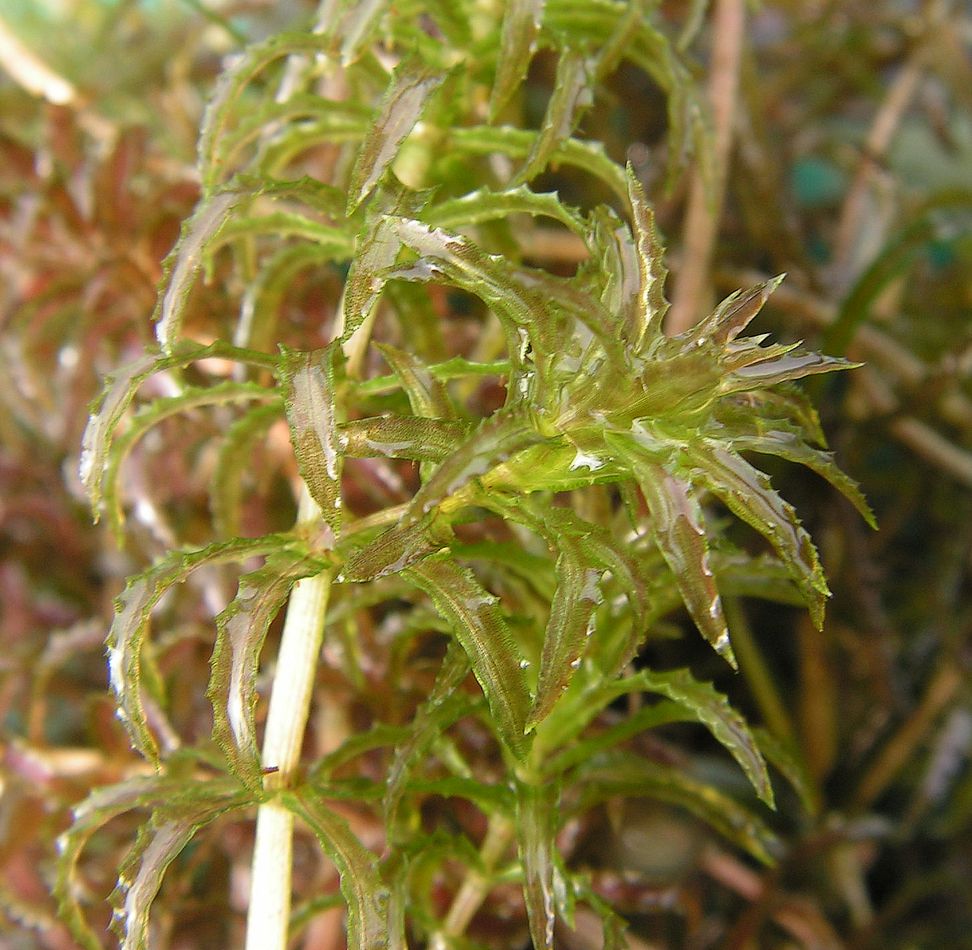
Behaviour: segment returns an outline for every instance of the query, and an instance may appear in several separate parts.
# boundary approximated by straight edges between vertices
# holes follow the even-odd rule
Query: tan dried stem
[[[712,26],[712,52],[708,91],[713,123],[712,181],[708,189],[701,169],[697,164],[692,173],[681,254],[682,265],[676,276],[671,307],[666,320],[666,331],[671,335],[677,335],[692,326],[702,314],[709,291],[710,271],[714,245],[722,211],[735,120],[746,19],[745,0],[717,0]]]

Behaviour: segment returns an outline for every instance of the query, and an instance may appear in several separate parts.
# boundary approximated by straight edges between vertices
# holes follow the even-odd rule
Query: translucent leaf
[[[223,70],[204,114],[198,148],[199,165],[205,191],[209,192],[225,168],[218,146],[224,139],[223,133],[234,105],[241,92],[260,72],[277,59],[296,53],[324,53],[324,37],[309,31],[277,34],[269,39],[253,45],[233,59],[229,68]]]
[[[473,433],[446,458],[414,496],[408,510],[408,518],[413,519],[422,517],[466,486],[474,479],[507,460],[517,452],[542,440],[542,436],[533,429],[528,414],[515,411],[500,411],[484,419]]]
[[[82,441],[80,477],[89,498],[95,518],[99,518],[103,478],[115,430],[143,382],[155,373],[185,366],[193,362],[211,357],[222,357],[268,368],[276,367],[276,359],[218,342],[205,347],[194,344],[180,344],[172,355],[165,356],[153,351],[145,353],[136,360],[107,377],[100,395],[92,404],[91,413]]]
[[[807,815],[813,817],[819,816],[821,807],[821,793],[803,761],[802,757],[791,741],[784,740],[764,729],[758,728],[753,730],[754,736],[764,757],[789,783],[796,792]]]
[[[860,367],[861,364],[838,358],[797,350],[778,357],[749,361],[725,376],[721,385],[721,391],[726,393],[767,387],[813,375]]]
[[[435,228],[452,229],[466,227],[497,219],[506,219],[515,214],[525,214],[548,217],[559,222],[581,237],[586,239],[587,231],[584,220],[576,210],[564,204],[556,192],[535,193],[525,185],[498,192],[484,187],[459,197],[440,202],[430,207],[421,216],[424,222]]]
[[[459,566],[446,551],[429,557],[407,569],[403,576],[430,596],[437,610],[449,624],[454,635],[467,654],[471,667],[484,692],[499,736],[516,757],[522,757],[527,747],[524,733],[529,703],[529,696],[521,664],[523,659],[498,606],[498,598],[486,591],[470,571]]]
[[[786,275],[780,275],[772,279],[760,283],[745,291],[737,291],[721,302],[712,313],[681,336],[687,346],[695,345],[699,341],[710,341],[717,344],[725,344],[731,342],[744,330],[760,311],[767,300],[784,279]]]
[[[292,211],[279,210],[258,215],[238,216],[225,224],[209,242],[205,250],[208,259],[222,246],[240,238],[267,235],[275,239],[299,238],[312,243],[321,251],[323,260],[345,260],[351,258],[353,251],[353,238],[346,228],[325,224],[307,215]]]
[[[371,318],[380,299],[387,279],[386,273],[397,258],[402,245],[395,235],[392,221],[384,216],[378,216],[370,228],[359,235],[355,254],[352,260],[345,285],[343,304],[343,328],[342,339],[346,340]]]
[[[532,148],[538,133],[511,127],[472,126],[452,128],[449,133],[448,144],[458,152],[473,155],[505,154],[512,158],[525,158]],[[608,156],[602,143],[571,138],[563,142],[550,157],[551,162],[578,168],[592,175],[600,181],[623,203],[627,203],[627,189],[625,176],[621,167]]]
[[[442,420],[457,419],[458,413],[444,385],[417,356],[387,344],[377,344],[381,353],[398,378],[408,398],[412,411],[418,416]]]
[[[109,514],[114,532],[119,539],[123,539],[123,521],[119,488],[119,478],[121,466],[138,441],[153,427],[165,419],[199,407],[257,400],[279,401],[276,393],[256,383],[223,382],[212,386],[204,387],[188,387],[176,396],[160,398],[139,409],[127,430],[112,442],[103,481],[104,505]]]
[[[490,121],[494,121],[515,90],[524,80],[536,46],[536,42],[543,20],[545,0],[509,0],[506,8],[501,32],[499,57],[489,105]]]
[[[634,234],[636,241],[639,276],[637,298],[633,326],[629,326],[629,338],[639,353],[652,346],[661,337],[664,318],[670,306],[664,296],[664,288],[667,272],[663,262],[664,251],[655,223],[654,213],[645,200],[643,189],[629,164],[626,168]]]
[[[766,865],[773,865],[782,850],[782,843],[758,816],[734,799],[720,791],[710,782],[694,778],[683,768],[667,767],[621,751],[603,754],[580,765],[574,773],[574,780],[582,793],[579,809],[585,810],[602,801],[619,795],[635,798],[648,797],[680,806],[704,821],[729,841]]]
[[[358,420],[342,425],[341,434],[345,442],[344,452],[350,457],[380,457],[435,461],[440,461],[448,455],[469,435],[469,424],[453,419],[434,419],[411,416],[385,416]]]
[[[740,451],[752,451],[776,456],[805,466],[820,475],[847,498],[872,528],[878,527],[875,518],[857,483],[836,465],[833,454],[812,448],[792,432],[771,430],[764,434],[752,436],[732,436],[733,447]]]
[[[244,560],[249,557],[268,554],[286,547],[293,540],[285,536],[268,535],[258,539],[238,539],[211,545],[201,550],[190,552],[175,551],[147,570],[129,579],[124,590],[115,602],[115,615],[107,640],[109,675],[119,706],[118,714],[128,731],[135,748],[154,763],[158,759],[157,745],[148,727],[141,701],[141,652],[151,613],[167,590],[184,580],[192,571],[201,566]]]
[[[350,176],[348,191],[348,214],[350,215],[372,191],[397,155],[402,144],[422,115],[432,95],[445,79],[444,75],[423,67],[417,59],[407,59],[398,66],[370,129],[360,149]]]
[[[553,89],[541,127],[523,168],[517,173],[516,180],[522,182],[531,180],[543,171],[560,144],[571,136],[584,114],[594,103],[593,87],[596,79],[596,60],[580,51],[567,49],[562,53],[559,60]]]
[[[389,5],[389,0],[338,0],[337,8],[327,17],[321,17],[322,21],[328,24],[328,36],[339,40],[340,58],[342,65],[346,67],[359,59],[374,33],[379,27],[381,19]]]
[[[208,244],[218,235],[242,197],[237,191],[224,191],[204,200],[183,226],[179,240],[165,260],[163,283],[165,289],[161,294],[153,316],[156,323],[156,337],[163,351],[170,354],[178,338],[184,308],[197,274],[201,268]]]
[[[75,884],[76,866],[90,837],[115,817],[134,809],[149,809],[166,816],[160,820],[179,823],[192,834],[203,823],[249,802],[250,796],[241,790],[236,782],[214,777],[201,784],[158,775],[139,777],[96,789],[74,808],[71,825],[58,839],[57,875],[53,893],[59,902],[59,912],[77,941],[87,950],[101,950],[104,941],[88,925],[78,899],[79,888]],[[147,832],[132,852],[119,877],[119,888],[126,877],[132,902],[130,907],[143,922],[158,886],[151,878],[160,880],[165,868],[166,849],[161,839],[147,865],[142,857],[151,840],[151,833]],[[146,871],[132,877],[129,870],[141,857]]]
[[[486,815],[511,814],[513,810],[513,797],[508,789],[495,783],[462,776],[450,776],[445,778],[431,779],[413,779],[408,782],[407,792],[423,795],[435,795],[447,798],[462,798],[472,803]]]
[[[638,682],[647,690],[664,696],[686,707],[734,757],[749,779],[761,800],[773,808],[773,791],[760,749],[742,716],[731,706],[727,698],[710,684],[698,682],[686,668],[672,671],[658,672],[644,670],[628,680],[633,684]]]
[[[410,565],[445,546],[451,537],[451,530],[446,520],[438,517],[433,513],[414,523],[398,524],[386,530],[376,538],[348,556],[338,579],[351,582],[367,582],[400,572]]]
[[[652,535],[673,573],[680,592],[691,617],[712,647],[735,668],[736,664],[732,651],[721,602],[710,563],[703,515],[698,501],[690,492],[687,484],[673,476],[638,450],[637,444],[631,436],[608,432],[604,438],[631,466],[652,515]]]
[[[538,786],[517,782],[516,786],[518,851],[523,870],[524,880],[523,888],[533,946],[538,950],[553,950],[554,929],[556,918],[554,892],[555,863],[554,858],[554,841],[557,829],[559,785],[553,782]]]
[[[341,890],[347,905],[347,945],[350,950],[383,950],[387,947],[386,918],[388,891],[381,878],[377,856],[364,847],[350,829],[345,819],[327,808],[308,792],[284,792],[280,797],[281,802],[304,821],[316,836],[323,850],[333,862],[339,873]]]
[[[283,406],[279,402],[254,408],[233,423],[226,431],[218,452],[216,464],[210,484],[210,503],[217,535],[224,537],[234,537],[240,534],[240,512],[243,489],[243,477],[248,470],[247,460],[256,443],[264,439],[269,428],[279,419],[283,418]]]
[[[321,573],[327,566],[326,562],[296,550],[271,554],[263,567],[241,577],[236,598],[216,617],[217,635],[211,662],[212,673],[207,694],[213,706],[214,716],[213,737],[226,756],[234,773],[247,786],[255,790],[262,789],[262,777],[255,722],[259,656],[270,624],[286,601],[292,587],[300,579]]]
[[[324,519],[337,533],[341,520],[340,480],[343,458],[335,401],[334,382],[336,362],[341,353],[339,341],[333,341],[328,346],[316,351],[302,352],[281,347],[281,363],[277,373],[283,386],[286,412],[299,471],[312,497],[321,509]]]
[[[829,593],[814,543],[800,523],[795,511],[771,486],[769,478],[738,455],[713,440],[703,439],[686,446],[685,452],[697,468],[698,476],[713,493],[722,500],[732,512],[766,538],[789,569],[809,605],[811,618],[818,629],[822,626],[825,601]]]

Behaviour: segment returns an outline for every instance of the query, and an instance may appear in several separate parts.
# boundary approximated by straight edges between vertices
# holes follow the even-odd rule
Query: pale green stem
[[[268,791],[288,787],[297,772],[321,645],[332,576],[331,571],[297,582],[290,596],[277,662],[264,737],[262,764],[268,771],[264,785]],[[287,944],[291,897],[292,813],[272,799],[260,806],[258,810],[245,950],[284,950]],[[303,485],[298,516],[298,524],[319,522],[320,510]]]

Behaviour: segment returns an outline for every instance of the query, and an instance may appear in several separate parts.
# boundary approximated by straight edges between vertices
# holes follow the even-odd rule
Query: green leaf
[[[192,571],[201,566],[244,560],[249,557],[264,555],[287,547],[294,539],[281,535],[271,535],[256,539],[236,539],[211,545],[201,550],[187,552],[175,551],[145,571],[129,579],[124,590],[115,602],[115,615],[107,640],[110,683],[118,701],[118,714],[125,726],[136,749],[154,763],[158,758],[157,746],[146,721],[141,699],[141,654],[152,611],[169,589],[185,580]]]
[[[813,818],[819,817],[821,810],[821,792],[806,766],[799,751],[790,740],[785,740],[762,728],[753,729],[753,734],[764,757],[789,783],[796,792],[807,815]]]
[[[710,315],[691,328],[677,339],[685,341],[685,347],[699,345],[702,340],[724,345],[733,341],[744,330],[760,311],[768,298],[786,277],[782,275],[760,283],[745,291],[737,291],[722,301]]]
[[[523,167],[516,175],[516,182],[530,181],[544,170],[561,143],[570,138],[585,113],[593,105],[597,60],[581,51],[568,49],[560,55],[552,94],[540,130]]]
[[[156,324],[156,337],[164,352],[171,353],[178,338],[184,309],[197,274],[202,266],[207,247],[218,235],[243,197],[236,191],[224,191],[215,194],[201,202],[193,214],[184,224],[178,241],[165,260],[163,282],[164,290],[160,295],[153,317]]]
[[[200,407],[258,400],[280,401],[275,392],[255,383],[222,382],[212,386],[184,388],[179,395],[157,399],[138,410],[124,434],[114,440],[109,451],[108,461],[103,480],[104,505],[109,514],[113,530],[119,539],[123,539],[123,520],[121,505],[119,479],[121,466],[136,444],[149,430],[166,418]]]
[[[449,523],[432,512],[417,522],[397,524],[383,532],[376,538],[350,554],[347,559],[337,580],[359,583],[368,582],[402,571],[409,566],[446,546],[452,535]]]
[[[522,757],[526,750],[525,727],[529,703],[529,696],[521,665],[523,658],[498,607],[498,598],[486,591],[468,569],[461,568],[446,551],[432,556],[406,569],[403,577],[429,595],[439,613],[449,624],[454,635],[467,654],[471,667],[484,692],[500,737],[516,757]]]
[[[535,193],[526,184],[502,191],[495,191],[488,188],[481,188],[458,197],[443,201],[431,206],[421,215],[421,219],[433,228],[452,229],[472,226],[497,219],[506,219],[515,214],[525,214],[548,217],[559,222],[586,241],[588,230],[582,217],[576,210],[564,204],[556,192]]]
[[[500,51],[489,106],[489,120],[493,123],[518,86],[522,84],[527,74],[528,67],[536,48],[536,42],[543,20],[545,0],[509,0],[506,6],[500,41]]]
[[[713,440],[702,438],[684,446],[686,455],[696,467],[697,477],[735,514],[767,539],[787,566],[808,603],[812,621],[819,630],[822,626],[825,601],[829,592],[814,544],[800,523],[795,510],[772,489],[768,476],[752,466],[740,456]]]
[[[468,435],[470,427],[467,423],[452,419],[434,419],[411,416],[385,416],[357,420],[341,425],[341,432],[345,454],[350,457],[380,457],[435,461],[441,461],[455,449]]]
[[[346,67],[357,61],[362,55],[372,36],[377,30],[389,4],[389,0],[339,0],[338,9],[332,9],[331,23],[327,25],[327,36],[339,41],[340,59],[342,66]]]
[[[299,471],[312,497],[319,507],[325,520],[337,534],[341,522],[341,498],[340,479],[343,460],[343,449],[338,428],[338,411],[335,402],[334,380],[336,363],[341,354],[339,341],[333,341],[328,346],[316,351],[303,352],[281,347],[281,363],[277,373],[283,386],[286,412]]]
[[[224,137],[224,130],[236,101],[243,90],[260,72],[277,59],[297,53],[324,54],[325,37],[309,31],[278,34],[267,40],[252,45],[241,55],[235,58],[230,67],[222,72],[205,111],[201,127],[198,151],[198,161],[205,193],[209,193],[225,168],[218,147]]]
[[[833,454],[812,448],[794,433],[786,431],[772,430],[760,435],[746,436],[732,436],[733,447],[740,451],[752,451],[776,456],[805,466],[821,476],[848,499],[871,527],[877,529],[877,524],[874,515],[856,482],[836,465]]]
[[[214,710],[213,737],[226,756],[234,773],[248,787],[256,791],[262,789],[262,773],[256,735],[255,714],[259,657],[270,624],[286,601],[293,585],[300,579],[318,574],[327,568],[327,562],[300,551],[279,551],[271,554],[263,567],[241,577],[236,598],[216,617],[217,635],[211,662],[212,673],[207,693]]]
[[[670,306],[664,296],[664,288],[667,272],[663,260],[664,250],[656,227],[654,213],[646,201],[642,187],[629,163],[626,168],[629,200],[632,212],[633,231],[636,241],[638,268],[638,290],[633,313],[629,319],[628,337],[638,353],[645,353],[661,338],[664,318]]]
[[[693,778],[684,768],[666,767],[625,752],[615,751],[603,754],[580,765],[574,773],[574,782],[582,794],[577,809],[580,813],[605,800],[616,796],[649,797],[682,807],[708,824],[724,837],[766,865],[773,865],[782,848],[782,843],[757,815],[710,783]]]
[[[408,398],[412,411],[418,416],[441,420],[458,419],[458,413],[444,385],[417,356],[387,344],[377,344],[379,350],[399,380]]]
[[[665,697],[686,707],[697,721],[704,725],[738,762],[762,801],[773,808],[773,791],[760,749],[742,716],[730,705],[728,699],[710,684],[698,682],[686,668],[667,672],[642,671],[625,681]]]
[[[722,606],[710,561],[703,514],[698,501],[690,492],[687,483],[671,475],[664,467],[648,458],[633,437],[626,434],[607,432],[604,438],[631,466],[652,515],[652,535],[675,577],[676,583],[691,617],[712,647],[736,668]]]
[[[377,856],[365,848],[351,831],[345,819],[327,808],[307,791],[283,792],[280,797],[282,804],[301,818],[314,833],[324,851],[333,862],[339,873],[341,890],[347,905],[347,943],[349,950],[385,950],[387,945],[386,922],[388,891],[381,878]]]
[[[554,782],[539,786],[517,782],[515,787],[517,808],[517,843],[524,876],[523,888],[533,946],[538,950],[552,950],[556,917],[554,891],[555,862],[554,857],[560,787]]]
[[[197,361],[212,357],[221,357],[267,368],[275,368],[276,360],[268,356],[219,342],[204,347],[190,343],[180,344],[172,355],[164,355],[150,350],[134,361],[106,377],[101,393],[91,406],[91,414],[83,436],[80,466],[80,477],[89,499],[95,519],[99,518],[102,495],[102,484],[115,430],[134,398],[140,385],[152,375],[166,370],[180,368]]]
[[[414,496],[408,508],[408,519],[415,519],[423,517],[478,477],[512,457],[516,453],[542,440],[543,436],[533,430],[530,416],[524,412],[501,410],[482,420],[476,430],[447,457]]]
[[[421,117],[432,95],[442,83],[445,76],[424,66],[416,59],[407,59],[398,66],[370,129],[360,149],[350,176],[347,214],[351,214],[372,191],[398,154],[400,147]]]
[[[240,534],[240,513],[243,490],[243,477],[249,469],[246,462],[256,443],[264,439],[270,427],[279,419],[283,418],[283,407],[281,401],[255,407],[235,421],[227,430],[219,448],[214,472],[210,484],[210,505],[217,535],[224,537],[234,537]]]

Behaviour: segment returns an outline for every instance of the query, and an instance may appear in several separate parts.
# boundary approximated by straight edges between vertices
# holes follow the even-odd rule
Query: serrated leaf
[[[453,420],[458,418],[458,412],[442,382],[434,376],[429,367],[416,356],[388,344],[376,344],[383,357],[397,376],[408,398],[412,411],[418,416],[442,420]]]
[[[560,792],[559,784],[553,782],[540,786],[517,782],[515,787],[517,808],[517,844],[524,877],[523,888],[533,946],[538,950],[553,950],[554,929],[556,918],[554,892],[555,861],[554,848]]]
[[[861,364],[842,359],[798,350],[794,352],[791,346],[785,354],[775,358],[764,357],[746,361],[746,365],[739,366],[725,376],[720,388],[723,393],[728,393],[772,386],[808,376],[842,370],[858,368]]]
[[[211,357],[222,357],[273,369],[277,362],[271,357],[218,342],[207,346],[188,343],[180,344],[172,355],[163,355],[155,351],[148,351],[137,359],[106,377],[101,393],[91,405],[91,414],[83,436],[80,466],[80,477],[89,499],[95,519],[99,518],[104,474],[115,430],[133,400],[140,385],[153,374],[186,366],[193,362]]]
[[[388,279],[386,273],[398,256],[402,244],[396,237],[392,219],[379,215],[369,228],[359,236],[345,285],[343,304],[343,325],[342,340],[346,341],[364,324],[371,319]]]
[[[387,945],[386,922],[388,891],[381,878],[377,855],[366,849],[351,831],[345,819],[324,806],[306,791],[282,793],[280,797],[282,804],[301,818],[316,836],[323,850],[333,862],[339,873],[341,890],[347,906],[347,950],[385,950]]]
[[[580,50],[567,49],[562,52],[559,59],[553,89],[540,130],[522,169],[518,171],[515,181],[520,182],[530,181],[543,171],[561,143],[569,138],[577,127],[586,111],[594,104],[593,88],[596,78],[597,60]]]
[[[815,449],[808,445],[794,433],[786,431],[772,430],[760,435],[744,436],[732,436],[733,447],[740,451],[752,451],[776,456],[803,465],[820,475],[851,502],[871,528],[877,528],[875,517],[856,482],[836,465],[833,454]]]
[[[408,508],[407,517],[413,520],[422,517],[477,478],[523,449],[542,441],[543,437],[532,428],[530,417],[525,412],[501,410],[482,420],[478,427],[446,458],[414,496]]]
[[[391,837],[398,833],[398,813],[403,794],[412,773],[425,756],[435,739],[468,710],[469,704],[458,690],[470,670],[468,658],[456,641],[452,640],[428,698],[417,711],[407,738],[396,746],[395,755],[389,768],[383,806],[386,824]]]
[[[424,66],[416,59],[408,59],[398,66],[370,129],[360,148],[350,176],[347,214],[351,214],[372,191],[397,155],[402,144],[421,117],[432,95],[442,83],[445,76]]]
[[[647,690],[664,696],[688,708],[696,720],[705,726],[738,762],[761,800],[773,808],[773,791],[760,748],[742,716],[731,706],[727,698],[710,684],[697,681],[687,669],[659,672],[643,670],[629,680],[640,684]]]
[[[747,290],[735,292],[721,302],[711,314],[680,336],[678,340],[684,340],[684,346],[693,346],[702,341],[724,345],[733,341],[749,324],[761,310],[767,300],[787,275],[782,274],[774,278],[762,282]]]
[[[284,416],[282,404],[278,402],[256,407],[234,422],[227,430],[219,448],[215,467],[209,488],[211,509],[217,535],[224,537],[234,537],[240,534],[240,512],[243,488],[242,479],[247,470],[246,460],[256,443],[263,439],[271,426]]]
[[[223,132],[237,98],[249,82],[273,61],[297,53],[323,54],[325,41],[321,35],[308,31],[277,34],[269,39],[252,45],[242,54],[236,56],[229,67],[222,72],[203,116],[198,148],[198,161],[205,191],[210,192],[223,168],[217,146],[223,139]]]
[[[617,751],[603,754],[580,765],[572,776],[582,795],[578,810],[585,810],[606,799],[617,796],[648,797],[683,807],[709,825],[724,837],[766,865],[773,865],[783,848],[780,840],[756,814],[709,783],[692,777],[684,768],[667,767],[628,753]]]
[[[101,950],[104,941],[88,925],[78,899],[78,891],[74,879],[76,865],[90,837],[115,817],[134,809],[148,809],[161,814],[167,812],[171,820],[180,821],[189,826],[202,823],[248,803],[250,798],[235,782],[216,777],[203,783],[186,782],[184,778],[155,775],[135,778],[96,789],[74,808],[71,825],[58,839],[57,876],[53,891],[59,902],[59,912],[77,941],[87,950]],[[146,876],[135,898],[155,896]],[[131,854],[132,864],[139,858],[149,839],[144,837]],[[146,867],[146,875],[158,872],[160,878],[164,868],[154,861]],[[149,909],[140,901],[139,913]]]
[[[256,383],[223,382],[208,387],[186,387],[179,395],[157,399],[139,409],[127,430],[112,443],[108,456],[108,461],[102,481],[104,504],[109,514],[113,530],[119,539],[123,539],[123,519],[121,508],[119,478],[121,466],[136,444],[149,430],[167,418],[200,407],[258,400],[279,401],[276,393]]]
[[[432,556],[406,569],[403,577],[429,595],[438,612],[449,624],[454,635],[467,654],[472,669],[483,690],[500,738],[518,758],[524,755],[527,745],[524,733],[530,699],[521,665],[523,659],[498,606],[498,598],[486,591],[470,571],[459,566],[446,551]]]
[[[506,219],[515,214],[525,214],[548,217],[559,222],[579,236],[586,239],[587,231],[584,220],[576,210],[564,204],[556,192],[534,192],[524,184],[516,187],[500,191],[484,188],[432,205],[420,216],[424,222],[434,228],[451,229],[471,226],[498,219]]]
[[[160,295],[153,317],[156,324],[156,337],[164,352],[170,354],[178,338],[184,309],[197,274],[201,268],[208,245],[219,233],[243,197],[236,191],[225,191],[213,195],[202,202],[183,226],[179,240],[165,260],[163,283],[165,289]]]
[[[340,434],[345,442],[344,452],[350,457],[377,457],[409,459],[440,462],[456,448],[469,434],[469,425],[458,420],[422,418],[411,416],[386,416],[356,420],[342,425]]]
[[[340,479],[343,462],[343,448],[338,428],[338,410],[336,405],[334,381],[336,363],[341,354],[339,341],[333,341],[328,346],[316,351],[303,352],[281,347],[281,361],[277,374],[283,386],[286,412],[299,471],[312,497],[319,507],[325,520],[337,534],[341,521],[341,498]]]
[[[643,353],[659,340],[662,334],[663,320],[670,306],[664,296],[664,285],[668,273],[663,261],[664,250],[656,227],[654,213],[646,201],[642,187],[629,163],[626,169],[634,235],[636,242],[638,269],[638,289],[632,323],[628,329],[629,337],[638,353]]]
[[[227,222],[220,228],[219,233],[210,239],[205,250],[206,259],[210,257],[224,245],[243,237],[271,236],[275,239],[299,238],[312,243],[321,251],[323,260],[345,260],[351,257],[353,252],[353,238],[346,228],[323,223],[307,215],[294,211],[278,210],[258,215],[238,216]]]
[[[437,517],[434,512],[414,523],[400,523],[386,530],[370,542],[349,554],[338,579],[358,583],[368,582],[397,573],[445,546],[451,537],[451,529],[447,521]]]
[[[497,152],[513,158],[525,158],[533,146],[537,133],[508,126],[497,127],[483,126],[451,128],[448,141],[451,147],[459,152],[474,155],[487,155]],[[551,161],[580,169],[589,173],[599,180],[622,202],[627,202],[626,180],[622,168],[608,156],[602,143],[571,138],[563,142],[551,157]]]
[[[698,477],[737,516],[766,538],[786,565],[807,601],[814,625],[820,630],[823,620],[824,605],[829,592],[814,544],[800,523],[793,507],[776,493],[765,474],[752,466],[741,457],[713,440],[702,439],[685,446],[686,456],[694,463]]]
[[[123,592],[115,601],[115,615],[107,640],[110,683],[118,701],[119,713],[135,748],[151,761],[156,762],[158,758],[157,746],[146,721],[141,699],[141,651],[152,611],[166,592],[200,566],[239,561],[285,548],[294,539],[281,535],[271,535],[256,539],[237,539],[211,545],[201,550],[189,552],[175,551],[147,570],[129,579]]]
[[[211,675],[207,695],[212,704],[214,715],[213,737],[226,756],[234,773],[247,787],[259,791],[262,787],[262,775],[254,715],[257,701],[257,680],[259,656],[270,624],[286,601],[292,587],[298,580],[321,573],[328,566],[325,560],[309,557],[301,550],[271,553],[263,567],[240,578],[237,595],[216,618],[217,636],[211,660]]]
[[[683,600],[694,622],[713,648],[735,668],[736,662],[733,655],[721,601],[710,564],[704,519],[698,500],[690,492],[687,483],[673,476],[660,465],[646,457],[631,436],[607,432],[604,438],[631,466],[652,515],[652,535],[673,573]]]
[[[501,33],[499,56],[489,106],[490,121],[494,121],[515,90],[524,80],[536,46],[536,42],[543,20],[545,0],[509,0],[506,6]]]

